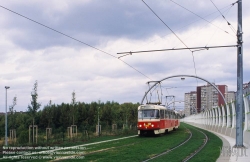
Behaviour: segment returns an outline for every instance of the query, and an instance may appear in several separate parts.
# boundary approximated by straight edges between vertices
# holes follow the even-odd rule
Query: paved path
[[[250,162],[250,150],[248,145],[244,143],[245,149],[236,149],[232,147],[235,145],[236,141],[234,138],[215,132],[211,131],[209,131],[215,134],[221,138],[224,138],[223,143],[223,149],[219,158],[218,160],[217,158],[217,162]]]

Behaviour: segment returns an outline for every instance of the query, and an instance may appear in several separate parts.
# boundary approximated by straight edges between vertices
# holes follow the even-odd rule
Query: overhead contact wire
[[[223,18],[227,23],[234,33],[236,34],[236,31],[231,24],[225,17],[218,8],[212,0],[210,0],[211,2],[214,6],[219,12]],[[238,2],[237,0],[236,2],[231,4],[231,6],[235,6],[233,5]]]
[[[196,22],[198,22],[196,21],[198,20],[194,21],[190,23],[189,24],[178,28],[177,30],[187,27],[187,26]],[[143,44],[143,46],[144,46],[153,42],[154,42],[160,38],[158,38],[156,39],[155,39],[149,42]],[[217,11],[214,12],[204,16],[205,17],[207,17],[217,12]],[[222,10],[226,8],[231,6],[232,7],[231,5],[224,7],[219,10]],[[168,34],[162,37],[161,38],[166,37],[170,34]],[[122,55],[124,56],[119,56],[121,57],[128,56],[126,55]],[[230,35],[234,37],[234,35],[231,35],[230,33]],[[139,49],[139,47],[136,48]]]
[[[210,41],[214,36],[217,30],[215,30],[215,31],[208,41],[206,45],[207,47],[208,45],[208,44]],[[233,6],[232,4],[230,7],[230,8],[225,11],[225,15],[227,15],[227,14]]]
[[[106,54],[112,57],[116,58],[117,57],[104,51],[99,49],[84,42],[72,37],[57,30],[50,27],[39,22],[27,17],[16,12],[0,5],[0,7],[1,7],[11,12],[20,16],[33,22],[42,26],[51,30],[67,37],[74,40],[79,42],[85,45],[97,50]]]
[[[197,34],[197,32],[198,32],[207,25],[204,25],[203,27],[198,30],[194,33],[192,35]],[[204,49],[199,49],[197,50],[193,50],[193,52],[201,51],[202,50],[206,50]],[[225,12],[228,12],[232,7],[231,5]],[[216,19],[217,19],[217,17],[220,17],[218,16],[216,17],[215,17],[212,21]],[[210,41],[213,36],[211,36],[208,42]],[[187,38],[191,37],[191,34],[190,36],[184,39],[189,39]],[[235,37],[233,35],[229,34],[229,35]],[[205,47],[207,47],[208,43],[207,43]],[[216,28],[217,31],[219,28]],[[226,8],[225,6],[224,8]],[[211,15],[210,13],[209,15]],[[216,10],[216,12],[217,12],[217,11]],[[206,17],[206,16],[205,15],[205,17]],[[227,34],[227,33],[226,32],[226,34]],[[214,34],[213,33],[213,35],[214,35]]]
[[[126,62],[120,59],[119,60],[121,61],[125,64],[127,65],[142,75],[149,79],[152,79],[150,78],[135,68]]]
[[[221,28],[209,21],[202,17],[190,10],[183,6],[172,0],[169,0],[172,2],[184,9],[195,15],[205,21],[218,28],[224,32],[228,34],[229,34],[229,32]]]
[[[51,30],[64,36],[74,40],[85,45],[90,47],[103,53],[119,60],[131,68],[138,72],[142,75],[145,76],[145,77],[150,79],[150,78],[132,66],[126,62],[111,54],[106,52],[91,45],[84,42],[73,37],[63,33],[46,25],[43,24],[30,18],[16,12],[5,7],[0,5],[1,8],[2,6],[2,8],[11,12],[28,20],[33,22],[46,28]]]
[[[185,45],[188,49],[188,47],[177,35],[163,20],[152,10],[150,6],[146,5],[148,4],[144,2],[144,0],[141,1],[152,11],[152,14],[153,12],[155,16],[169,29],[179,40],[180,41],[184,44],[184,47]],[[192,54],[193,59],[193,63],[195,71],[195,75],[197,76],[195,63],[194,60],[194,56],[192,50],[189,49]],[[198,86],[198,81],[196,77],[197,83]]]
[[[180,41],[188,48],[188,47],[178,36],[165,22],[149,7],[151,6],[146,5],[148,4],[144,2],[144,0],[141,1],[152,11],[152,14],[153,12],[155,16],[168,28],[179,40]]]

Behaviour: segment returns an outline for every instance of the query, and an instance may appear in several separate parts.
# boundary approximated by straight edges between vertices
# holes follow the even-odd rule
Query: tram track
[[[164,152],[164,148],[161,153],[155,154],[138,154],[141,156],[145,156],[146,155],[148,159],[144,159],[134,158],[135,161],[139,160],[144,162],[152,160],[157,161],[171,160],[174,161],[181,161],[185,162],[190,160],[192,159],[203,150],[208,143],[208,139],[209,135],[204,131],[197,129],[193,127],[187,126],[182,125],[184,129],[183,130],[183,134],[184,132],[187,134],[186,139],[179,141],[180,143],[177,145],[172,145],[172,147],[165,147],[165,151]],[[156,139],[157,141],[157,138],[161,139],[162,137],[150,138],[152,137],[145,137],[145,139],[139,138],[137,138],[141,140],[140,141],[129,143],[125,143],[118,145],[100,148],[96,150],[88,151],[83,154],[88,160],[95,159],[96,159],[96,155],[102,162],[104,157],[105,158],[109,155],[113,156],[118,150],[118,153],[123,150],[126,150],[128,156],[128,154],[129,154],[125,148],[133,148],[141,144],[142,143],[146,143],[150,139]],[[186,152],[177,158],[176,159],[176,154],[178,151],[178,155],[180,150],[184,152]],[[112,158],[108,160],[115,161]],[[194,141],[200,141],[195,143],[194,145]],[[173,138],[174,134],[172,134]],[[122,154],[125,155],[126,157],[126,154]]]
[[[134,161],[151,161],[149,160],[158,161],[185,161],[201,159],[201,154],[203,158],[204,151],[209,149],[214,142],[219,143],[219,141],[214,141],[210,133],[200,129],[187,124],[183,123],[180,128],[175,131],[170,131],[167,135],[153,136],[137,137],[137,135],[120,138],[109,140],[96,142],[75,146],[70,147],[66,147],[62,150],[59,149],[55,150],[46,150],[52,153],[47,155],[43,154],[43,156],[52,156],[60,155],[60,151],[72,151],[76,150],[80,146],[84,146],[85,149],[81,153],[80,151],[75,154],[68,155],[66,154],[62,154],[62,158],[57,158],[52,161],[70,161],[70,159],[77,160],[78,157],[84,158],[86,162],[87,161],[125,161],[129,160]],[[208,159],[214,155],[215,151],[211,151],[209,155]],[[39,156],[34,153],[29,156]],[[57,151],[54,154],[53,151]],[[82,161],[79,158],[78,161]]]
[[[192,137],[191,132],[183,126],[182,126],[176,131],[172,131],[164,135],[148,135],[141,137],[136,138],[133,142],[130,140],[125,143],[120,143],[119,145],[113,146],[113,144],[105,146],[103,146],[100,148],[94,150],[88,151],[84,154],[85,158],[85,160],[90,161],[94,160],[107,161],[122,161],[126,160],[131,159],[131,161],[142,161],[146,159],[144,158],[149,158],[164,151],[167,151],[174,148],[178,145],[184,144],[186,140],[188,143],[188,139]],[[164,147],[164,144],[168,146],[168,148]]]
[[[187,140],[186,140],[178,145],[164,152],[154,156],[148,159],[143,161],[144,162],[146,162],[157,158],[161,156],[165,155],[174,150],[178,148],[188,142],[192,137],[192,132],[188,129],[185,127],[189,133],[190,135]]]
[[[203,131],[199,130],[197,131],[202,132],[200,133],[204,134],[205,138],[203,145],[201,146],[196,150],[189,156],[182,161],[182,162],[186,162],[199,153],[204,147],[207,143],[208,141],[208,137],[207,136]]]
[[[112,151],[113,150],[117,150],[127,147],[133,147],[135,145],[142,143],[146,143],[148,140],[148,138],[143,139],[141,138],[140,137],[141,141],[137,142],[135,142],[127,144],[123,144],[118,146],[114,146],[106,148],[96,149],[98,150],[88,151],[90,152],[86,151],[86,152],[82,154],[79,154],[68,156],[69,157],[87,156],[97,154],[104,152]],[[181,146],[187,142],[192,138],[192,132],[188,129],[186,127],[186,132],[188,132],[190,134],[188,138],[183,142],[178,145],[173,147],[173,148],[163,153],[157,155],[147,160],[144,161],[147,161],[153,159],[172,151],[173,150]],[[66,160],[67,158],[67,156],[62,157],[64,158],[52,160],[53,161],[59,161]]]
[[[146,160],[145,160],[141,162],[146,162],[152,160],[157,160],[157,158],[158,158],[169,153],[174,151],[176,149],[182,146],[192,139],[193,135],[192,131],[191,131],[187,128],[185,127],[190,134],[190,135],[187,140],[186,140],[178,145],[162,153],[156,155]],[[204,148],[208,141],[208,137],[203,131],[196,129],[194,129],[198,132],[199,132],[205,136],[204,141],[201,146],[200,146],[188,156],[186,157],[182,160],[181,160],[182,162],[186,162],[193,158],[196,155]]]

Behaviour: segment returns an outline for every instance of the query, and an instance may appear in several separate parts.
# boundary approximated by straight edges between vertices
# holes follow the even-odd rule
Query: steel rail
[[[159,154],[148,159],[143,161],[143,162],[147,162],[147,161],[155,159],[172,151],[176,149],[184,144],[190,140],[192,136],[192,132],[188,129],[186,128],[190,134],[189,138],[180,144],[176,146],[169,150]]]
[[[200,147],[196,150],[195,150],[193,154],[183,160],[182,162],[187,162],[189,160],[202,150],[207,143],[208,139],[207,135],[202,131],[198,130],[200,132],[205,135],[205,139],[206,137],[205,141],[201,147]]]

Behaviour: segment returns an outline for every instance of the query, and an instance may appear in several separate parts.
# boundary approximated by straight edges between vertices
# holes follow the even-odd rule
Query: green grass
[[[198,131],[199,130],[203,131],[208,137],[208,141],[204,148],[196,155],[189,160],[191,162],[198,162],[203,161],[212,162],[217,160],[220,154],[220,149],[222,146],[222,142],[220,138],[213,134],[209,132],[202,129],[196,128],[192,126],[182,123],[182,125],[185,125],[188,129],[192,130],[193,135],[191,140],[181,147],[166,155],[153,160],[155,162],[165,161],[169,161],[173,162],[182,161],[186,156],[191,155],[194,151],[198,149],[198,147],[202,145],[205,138],[203,134]]]
[[[216,161],[220,154],[220,150],[222,147],[223,143],[221,139],[217,136],[210,132],[203,130],[202,130],[208,137],[208,142],[204,148],[196,155],[189,161],[192,162],[196,162],[205,161],[209,162]]]
[[[91,148],[89,152],[88,150],[85,155],[85,161],[136,161],[140,161],[145,160],[155,155],[165,151],[169,149],[186,140],[189,136],[189,134],[184,127],[179,127],[181,128],[176,131],[170,132],[169,134],[157,137],[154,136],[150,137],[137,137],[125,140],[122,140],[118,142],[107,143],[106,147],[102,145],[100,146],[96,146],[95,148]],[[91,154],[91,151],[96,150],[104,149],[105,148],[110,148],[107,150],[103,150],[100,152],[95,153]]]
[[[118,135],[114,136],[103,136],[92,138],[91,137],[88,141],[82,142],[84,141],[65,141],[62,143],[58,145],[54,145],[56,146],[61,147],[67,147],[80,145],[92,143],[96,142],[109,140],[114,139],[125,137],[129,136],[127,135]],[[0,159],[1,162],[3,162],[1,161],[5,162],[9,161],[11,160],[10,159]],[[12,162],[18,161],[22,161],[22,159],[14,159],[12,160],[11,161],[14,161]],[[47,160],[39,160],[35,159],[37,160],[28,160],[31,161],[49,161]],[[46,151],[46,149],[42,150],[35,150],[37,152],[42,151]],[[39,155],[41,156],[48,156],[47,154],[43,154],[43,155]],[[32,155],[33,157],[38,156],[40,156],[38,155]],[[67,149],[67,151],[73,150],[71,149]],[[2,155],[0,157],[1,158],[4,156]],[[44,147],[48,147],[46,146],[41,146]],[[32,150],[33,153],[35,151],[33,150]],[[33,146],[28,146],[31,147]],[[11,145],[10,147],[12,147]],[[11,156],[10,154],[9,156]],[[14,156],[13,154],[12,156]]]
[[[193,133],[192,138],[188,142],[171,152],[167,154],[157,158],[151,161],[169,161],[173,162],[177,161],[181,161],[184,159],[196,150],[203,144],[205,137],[202,133],[198,131],[200,129],[184,123],[181,123],[180,128],[176,131],[169,132],[168,134],[159,136],[154,136],[138,137],[138,136],[117,141],[112,141],[104,143],[85,146],[87,150],[81,150],[85,152],[82,157],[83,159],[78,160],[74,159],[60,160],[61,161],[94,161],[99,162],[136,161],[142,161],[154,156],[158,154],[166,151],[172,148],[185,141],[190,135],[186,129],[187,128]],[[206,133],[209,139],[207,145],[197,154],[193,158],[189,160],[195,162],[202,161],[216,161],[220,153],[220,149],[222,146],[222,142],[218,137],[211,133],[204,130],[202,130],[205,134]],[[106,140],[113,139],[112,136],[102,137],[96,138],[84,143],[84,144]],[[28,160],[31,161],[37,161],[35,162],[50,161],[48,160]],[[68,149],[67,151],[73,151],[73,149]],[[114,138],[119,138],[123,136],[116,137]],[[39,155],[42,156],[48,156],[46,155]]]
[[[183,127],[184,126],[192,132],[192,136],[190,140],[186,143],[180,147],[167,154],[160,157],[152,161],[165,161],[167,160],[172,162],[177,161],[181,161],[187,157],[200,147],[202,145],[205,138],[206,137],[195,128],[192,126],[185,124],[182,123]]]

